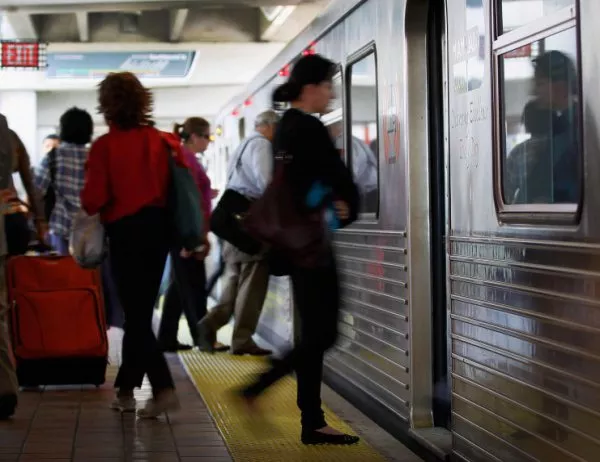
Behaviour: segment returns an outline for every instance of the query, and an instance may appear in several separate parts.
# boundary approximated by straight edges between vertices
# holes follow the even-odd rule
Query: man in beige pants
[[[0,420],[7,419],[14,414],[17,403],[18,382],[12,357],[8,325],[8,316],[7,291],[5,275],[7,248],[4,223],[5,204],[14,194],[10,187],[12,168],[12,150],[6,118],[0,114],[0,205],[2,209],[0,216]]]
[[[224,286],[219,302],[198,324],[197,341],[200,348],[209,351],[214,351],[217,331],[229,322],[233,314],[234,323],[231,350],[232,354],[267,355],[272,352],[259,347],[252,338],[259,320],[267,290],[269,278],[269,267],[263,255],[250,256],[241,251],[228,242],[224,242],[222,252],[223,259],[225,263]],[[228,170],[228,180],[226,188],[234,190],[250,199],[256,199],[262,195],[271,177],[273,157],[271,144],[279,117],[274,111],[267,111],[258,115],[255,121],[255,132],[243,141],[232,157]]]

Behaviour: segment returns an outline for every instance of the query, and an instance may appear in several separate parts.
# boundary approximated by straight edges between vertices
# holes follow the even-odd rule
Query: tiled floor
[[[0,423],[0,461],[45,462],[233,462],[231,457],[204,403],[183,369],[176,355],[170,355],[169,361],[183,409],[172,416],[164,416],[155,421],[137,420],[133,414],[120,414],[108,408],[115,394],[112,388],[116,366],[109,367],[105,384],[101,387],[50,388],[42,390],[20,392],[18,411],[12,420]],[[393,462],[415,462],[421,460],[399,442],[378,427],[324,385],[323,396],[326,404],[355,428],[374,448]],[[119,364],[122,330],[110,329],[108,333],[110,349],[109,356],[112,364]],[[136,396],[141,404],[148,398],[149,387],[146,382],[143,388]],[[190,343],[189,333],[182,322],[179,341]],[[226,342],[230,332],[223,328],[219,340]],[[153,323],[158,327],[158,315]]]
[[[0,422],[0,461],[32,462],[36,461],[73,462],[120,462],[124,461],[149,462],[230,462],[231,458],[203,402],[187,377],[177,358],[173,356],[169,359],[183,407],[177,414],[154,421],[140,421],[132,414],[120,414],[108,408],[114,394],[112,387],[114,368],[109,369],[106,384],[98,389],[92,388],[48,389],[41,391],[25,391],[20,394],[18,410],[12,421]],[[146,383],[137,398],[142,401],[147,398],[149,390]]]

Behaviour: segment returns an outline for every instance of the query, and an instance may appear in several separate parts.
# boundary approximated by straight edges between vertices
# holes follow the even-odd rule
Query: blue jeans
[[[50,232],[49,235],[50,246],[58,253],[61,255],[69,255],[69,243],[68,239],[62,236]]]
[[[123,308],[120,302],[112,272],[110,254],[110,249],[109,254],[101,266],[101,271],[103,286],[103,291],[105,302],[106,315],[107,325],[116,327],[123,328],[124,324],[124,319]]]

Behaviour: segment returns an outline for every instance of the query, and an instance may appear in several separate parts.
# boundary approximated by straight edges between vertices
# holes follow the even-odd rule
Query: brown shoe
[[[196,339],[196,343],[201,352],[202,351],[211,353],[215,353],[216,333],[214,330],[210,328],[204,320],[202,320],[197,324]]]
[[[216,352],[224,352],[229,350],[230,348],[229,346],[221,343],[222,342],[216,341],[213,346],[213,350]]]
[[[268,356],[272,354],[271,350],[264,349],[256,345],[251,346],[242,348],[238,350],[232,350],[233,355],[242,355],[263,356]]]

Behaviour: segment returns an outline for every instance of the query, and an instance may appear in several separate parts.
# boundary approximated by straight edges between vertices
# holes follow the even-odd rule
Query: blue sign
[[[48,52],[47,57],[47,77],[53,79],[95,79],[105,77],[108,73],[128,71],[134,73],[141,78],[182,78],[188,75],[196,53],[192,51],[185,51],[181,52],[95,52],[73,53],[58,53]]]

